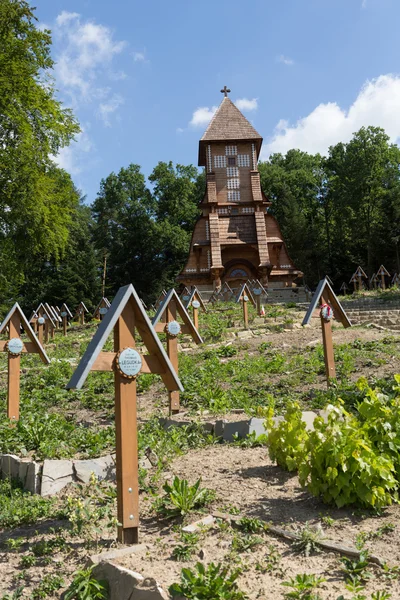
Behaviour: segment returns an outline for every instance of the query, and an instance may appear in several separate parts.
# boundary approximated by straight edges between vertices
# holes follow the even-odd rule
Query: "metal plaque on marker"
[[[196,309],[200,308],[200,302],[196,300],[195,299],[192,303],[193,308],[197,308]]]
[[[246,303],[249,299],[247,295],[244,295],[243,298],[243,299]]]
[[[99,310],[99,314],[104,315],[108,312],[108,308],[104,307],[101,307]]]
[[[182,298],[182,300],[186,302],[189,301],[190,297],[191,296],[185,295],[183,295]]]
[[[119,352],[116,357],[116,362],[118,371],[125,377],[130,378],[134,378],[140,371],[142,367],[142,357],[135,349],[128,347]]]
[[[11,338],[7,343],[7,350],[10,354],[14,355],[18,355],[22,352],[23,348],[23,343],[21,339],[17,338]]]
[[[181,329],[180,324],[176,321],[172,321],[167,324],[167,333],[172,336],[176,336],[180,333]]]
[[[260,288],[254,288],[253,290],[253,294],[257,296],[260,295],[261,295],[262,291]]]
[[[63,311],[59,314],[61,314],[61,317],[66,317],[67,316],[67,312],[65,311]]]
[[[45,322],[45,321],[44,317],[39,317],[37,320],[37,321],[39,325],[43,325]]]

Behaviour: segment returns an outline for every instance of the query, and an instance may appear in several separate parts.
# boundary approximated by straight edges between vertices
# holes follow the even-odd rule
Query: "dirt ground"
[[[396,505],[385,510],[379,517],[346,509],[329,509],[300,487],[297,476],[286,472],[272,464],[263,448],[243,449],[225,445],[221,445],[190,452],[174,461],[169,477],[176,475],[187,479],[192,483],[201,477],[202,485],[215,490],[218,495],[213,507],[223,510],[238,509],[240,516],[256,517],[296,532],[307,523],[322,526],[324,537],[347,546],[354,546],[357,534],[361,532],[373,532],[387,523],[394,525],[394,530],[372,541],[366,542],[366,548],[393,567],[400,566],[400,543],[399,539],[400,507]],[[321,588],[321,595],[324,600],[335,600],[341,594],[346,595],[344,576],[340,569],[340,556],[336,553],[323,551],[308,557],[300,555],[293,550],[291,543],[269,534],[263,534],[264,542],[254,550],[239,554],[238,566],[244,569],[238,581],[241,589],[247,593],[250,599],[261,598],[267,600],[282,598],[287,588],[282,587],[282,582],[301,573],[311,573],[325,577],[326,581]],[[141,509],[142,513],[141,542],[152,546],[152,551],[131,555],[119,560],[119,564],[145,576],[154,577],[165,589],[174,582],[178,582],[181,568],[193,565],[200,558],[198,553],[190,563],[177,562],[171,558],[171,552],[178,541],[170,526],[164,521],[164,528],[160,527],[149,512],[150,500],[144,500]],[[218,562],[228,560],[228,564],[236,565],[231,553],[232,533],[215,524],[205,531],[200,547],[200,554],[206,562]],[[385,578],[383,570],[376,566],[371,566],[371,578],[366,585],[366,592],[385,590],[391,593],[393,599],[400,598],[400,582]],[[256,563],[262,564],[269,563],[271,571],[264,573],[256,570]],[[328,527],[320,520],[327,515],[333,519],[332,525]]]

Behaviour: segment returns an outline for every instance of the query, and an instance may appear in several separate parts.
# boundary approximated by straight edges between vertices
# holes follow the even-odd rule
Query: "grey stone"
[[[232,442],[236,433],[240,438],[244,438],[249,432],[249,421],[238,421],[236,422],[226,422],[224,426],[223,437],[224,441]]]
[[[314,421],[317,416],[316,412],[310,411],[303,411],[302,414],[302,419],[306,424],[306,429],[309,431],[313,431],[314,427]]]
[[[215,422],[214,422],[208,421],[210,422],[204,422],[201,424],[203,428],[203,430],[207,433],[213,434],[215,429]]]
[[[148,458],[147,457],[143,457],[139,459],[139,467],[147,470],[152,468],[152,464]]]
[[[265,323],[264,318],[262,317],[255,317],[253,323],[256,325],[264,325]]]
[[[266,428],[264,426],[265,421],[264,419],[256,418],[252,417],[248,423],[249,429],[248,433],[250,434],[255,433],[258,438],[261,434],[266,434],[267,432]]]
[[[95,459],[81,460],[73,461],[74,474],[75,474],[77,480],[84,483],[89,483],[92,473],[100,480],[104,480],[114,481],[116,477],[115,460],[115,455],[109,455]]]
[[[109,582],[110,596],[109,600],[168,600],[169,596],[166,593],[152,577],[145,578],[140,574],[130,570],[108,562],[101,562],[94,567],[93,572],[94,576],[98,579],[104,579]]]
[[[201,519],[186,526],[182,528],[182,531],[190,533],[193,532],[197,531],[202,527],[206,526],[211,525],[215,522],[215,518],[211,515],[207,515]]]
[[[215,437],[222,437],[224,432],[224,428],[226,423],[226,420],[218,420],[215,422],[214,433]]]
[[[13,479],[18,480],[19,476],[19,472],[20,460],[17,456],[10,454],[3,454],[1,458],[1,469],[2,479],[6,479],[10,478]]]
[[[40,494],[41,488],[41,465],[35,462],[29,462],[28,466],[24,488],[27,492],[28,491],[33,494]]]
[[[241,339],[248,339],[254,336],[250,330],[246,330],[244,331],[238,331],[237,333],[237,337]]]
[[[74,470],[73,467],[73,462],[68,460],[45,460],[43,464],[41,491],[41,495],[44,496],[52,495],[56,494],[73,481]]]

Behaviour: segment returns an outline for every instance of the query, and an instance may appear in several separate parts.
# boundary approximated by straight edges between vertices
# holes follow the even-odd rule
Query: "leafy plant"
[[[267,530],[268,528],[267,524],[260,520],[260,519],[248,517],[243,517],[237,521],[237,525],[243,532],[248,533],[260,533]]]
[[[243,534],[240,533],[235,535],[232,541],[232,549],[235,551],[240,553],[245,552],[252,551],[255,547],[260,545],[264,543],[264,539],[260,537],[255,535]]]
[[[58,575],[47,574],[42,578],[41,582],[32,592],[31,596],[32,600],[40,600],[48,596],[53,595],[53,592],[57,591],[64,585],[64,581],[62,577]]]
[[[317,593],[315,593],[315,590],[320,587],[325,580],[323,577],[319,577],[313,574],[299,574],[287,581],[281,583],[281,585],[292,588],[292,591],[285,593],[284,597],[288,599],[299,600],[321,600],[321,596]]]
[[[316,526],[312,526],[307,522],[304,527],[297,532],[299,539],[293,544],[293,548],[302,553],[307,557],[312,553],[316,553],[320,551],[320,543],[324,538],[322,530]]]
[[[368,570],[369,563],[368,558],[368,553],[366,550],[362,550],[360,554],[358,559],[354,559],[346,557],[341,558],[342,569],[348,582],[359,582],[363,581],[369,577],[370,573]]]
[[[186,561],[190,560],[191,556],[196,552],[199,539],[199,534],[195,532],[187,532],[181,531],[180,538],[183,543],[179,544],[175,546],[172,552],[172,559],[179,561]]]
[[[169,591],[173,597],[178,596],[182,596],[189,600],[243,600],[247,597],[243,592],[239,590],[236,581],[239,574],[237,570],[229,573],[229,569],[219,564],[210,563],[206,568],[202,563],[197,563],[194,570],[190,569],[182,569],[180,583],[174,583],[169,587]]]
[[[297,470],[304,463],[307,452],[307,443],[309,438],[309,434],[306,430],[306,425],[302,418],[302,413],[300,406],[297,402],[289,402],[285,416],[285,420],[275,425],[273,418],[273,412],[271,407],[266,422],[266,428],[268,431],[268,443],[269,453],[272,460],[276,460],[277,464],[289,471]]]
[[[73,581],[65,593],[64,600],[107,600],[109,596],[108,587],[108,583],[102,580],[98,581],[93,575],[93,567],[86,569],[77,571],[74,575]]]
[[[202,507],[210,503],[215,498],[215,493],[207,488],[200,488],[201,478],[191,487],[186,479],[182,480],[176,475],[171,486],[167,481],[163,487],[166,494],[155,503],[156,510],[169,517],[180,515],[184,516],[194,509]]]

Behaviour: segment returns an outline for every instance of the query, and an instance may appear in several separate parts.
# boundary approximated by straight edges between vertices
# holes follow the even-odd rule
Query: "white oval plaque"
[[[180,324],[176,321],[172,321],[167,324],[167,333],[172,336],[176,336],[180,333],[181,329]]]
[[[182,296],[183,301],[187,302],[188,300],[189,302],[190,296],[186,295],[185,295]]]
[[[253,294],[259,296],[257,295],[261,295],[262,291],[260,288],[257,288],[253,289]]]
[[[39,317],[37,320],[37,321],[39,325],[43,325],[45,322],[45,321],[44,317]]]
[[[247,295],[244,295],[243,298],[244,302],[247,302],[249,299]]]
[[[67,312],[65,311],[63,311],[60,313],[61,317],[66,317],[67,316]]]
[[[108,312],[108,308],[104,307],[101,307],[99,310],[99,314],[104,315]]]
[[[23,348],[23,343],[21,339],[17,338],[11,338],[7,343],[7,349],[9,353],[14,355],[18,355],[22,352]]]
[[[118,353],[116,359],[117,367],[120,373],[125,377],[130,378],[134,378],[140,371],[142,367],[142,357],[135,349],[128,347]]]
[[[197,308],[196,309],[200,308],[200,302],[196,300],[193,300],[192,304],[193,308]]]

